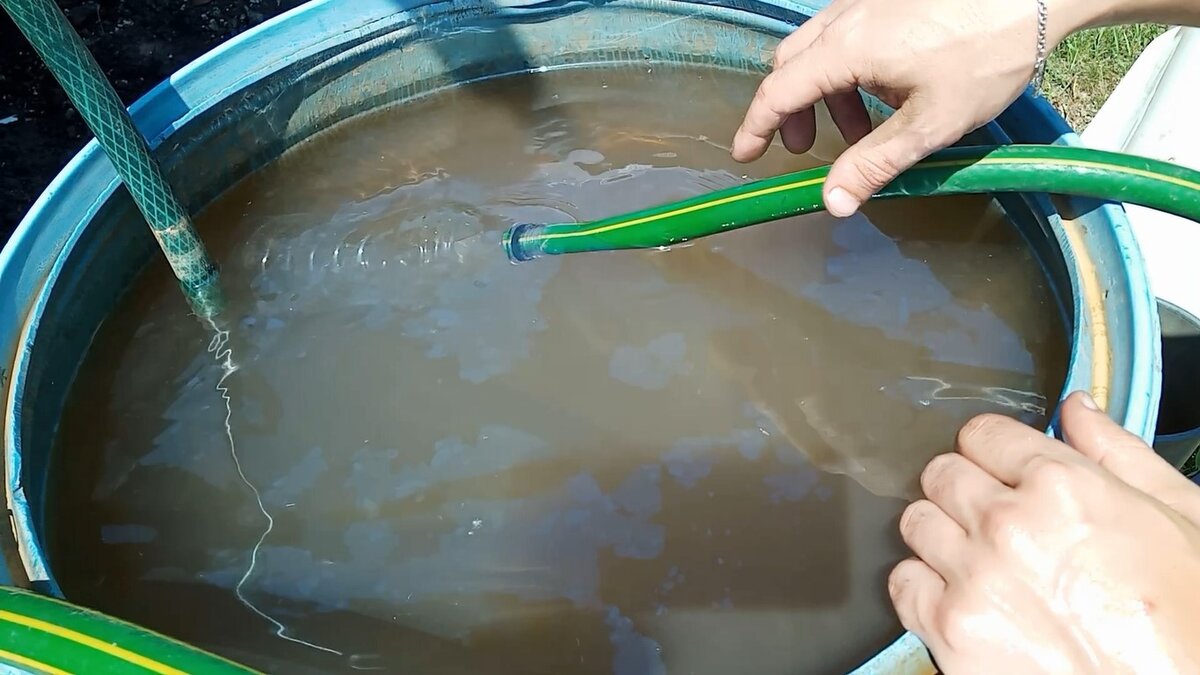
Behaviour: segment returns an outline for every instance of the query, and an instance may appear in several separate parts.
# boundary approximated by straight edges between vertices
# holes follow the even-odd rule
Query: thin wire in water
[[[207,350],[220,365],[222,375],[214,387],[224,402],[226,411],[224,425],[232,459],[239,477],[252,494],[259,510],[266,520],[266,526],[251,551],[249,564],[234,588],[235,595],[243,605],[275,627],[274,634],[281,639],[337,656],[344,656],[343,652],[288,635],[286,626],[251,602],[244,594],[244,586],[254,573],[260,551],[266,539],[274,529],[274,519],[266,508],[259,490],[249,479],[245,473],[238,454],[231,425],[232,411],[231,396],[226,382],[239,368],[233,359],[232,348],[228,346],[230,335],[228,330],[220,328],[210,317],[208,321],[214,333]]]

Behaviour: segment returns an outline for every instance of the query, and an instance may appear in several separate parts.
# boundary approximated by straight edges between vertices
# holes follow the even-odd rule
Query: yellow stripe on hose
[[[1046,158],[983,158],[966,164],[1051,164],[1092,169],[1102,169],[1163,182],[1188,189],[1200,191],[1200,183],[1168,175],[1146,170],[1094,161]],[[929,163],[923,166],[934,168],[945,168],[962,165],[963,163],[955,161]]]
[[[48,675],[73,675],[68,672],[25,656],[0,649],[0,661],[5,661],[15,665],[23,666]]]
[[[147,657],[79,632],[38,619],[0,609],[0,620],[9,622],[59,637],[93,649],[155,673],[163,675],[187,675],[183,672]]]
[[[1046,158],[986,158],[937,161],[918,165],[916,169],[939,169],[985,165],[1046,164],[1103,170],[1156,180],[1184,188],[1200,191],[1200,183],[1150,171],[1095,161]],[[709,209],[715,207],[776,193],[805,188],[824,183],[825,177],[820,177],[771,187],[639,218],[615,223],[595,228],[569,232],[549,233],[531,236],[531,240],[543,241],[601,234],[667,218]]]
[[[720,199],[628,221],[624,221],[592,229],[574,232],[545,234],[530,237],[535,240],[547,240],[599,234],[659,220],[673,216],[682,215],[748,199],[775,193],[808,187],[823,183],[825,177],[776,186]]]

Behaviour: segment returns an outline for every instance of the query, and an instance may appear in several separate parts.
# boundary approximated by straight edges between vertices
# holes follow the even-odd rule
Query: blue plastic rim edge
[[[37,535],[28,528],[30,506],[25,500],[20,471],[20,399],[26,385],[23,368],[51,289],[62,271],[63,260],[89,222],[120,183],[94,140],[65,167],[33,206],[0,254],[0,294],[13,300],[0,305],[0,346],[13,360],[0,366],[0,383],[6,390],[4,450],[8,504],[30,578],[48,584],[47,592],[58,593],[41,553]],[[155,147],[169,139],[172,133],[231,95],[288,64],[388,26],[413,11],[443,4],[424,0],[314,0],[228,41],[178,72],[130,107],[137,124]],[[1117,272],[1102,280],[1126,306],[1131,326],[1117,326],[1112,339],[1126,341],[1129,363],[1110,363],[1114,372],[1129,374],[1129,400],[1121,403],[1117,421],[1146,440],[1152,437],[1159,393],[1160,371],[1157,316],[1140,255],[1121,206],[1113,204],[1081,206],[1086,244]],[[1044,100],[1026,94],[990,128],[1022,141],[1078,145],[1079,140]],[[700,5],[717,18],[732,13],[782,35],[788,24],[778,15],[811,15],[828,4],[821,0],[741,0],[720,5],[680,0],[675,6]],[[854,672],[858,675],[933,672],[923,645],[908,632]],[[583,9],[608,2],[510,2],[493,2],[496,15],[523,16]],[[1064,392],[1081,387],[1078,366],[1093,356],[1080,339],[1087,317],[1077,298],[1074,309],[1075,330],[1071,369]],[[1043,199],[1050,226],[1061,235],[1062,221]],[[1075,266],[1070,264],[1073,285],[1078,288]]]

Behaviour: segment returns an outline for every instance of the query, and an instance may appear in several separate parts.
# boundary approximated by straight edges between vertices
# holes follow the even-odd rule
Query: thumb
[[[1075,392],[1064,402],[1060,412],[1063,438],[1066,444],[1098,464],[1123,482],[1170,507],[1194,523],[1200,524],[1200,489],[1156,453],[1138,437],[1124,429],[1098,408],[1093,399],[1084,392]]]
[[[833,216],[846,217],[852,215],[868,200],[900,174],[930,154],[951,144],[956,140],[952,124],[942,125],[931,119],[932,115],[923,113],[916,100],[910,99],[879,127],[844,152],[831,167],[824,190],[825,207]]]

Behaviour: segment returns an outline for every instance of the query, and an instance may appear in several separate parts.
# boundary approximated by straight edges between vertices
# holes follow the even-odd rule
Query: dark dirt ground
[[[231,37],[301,3],[305,0],[56,0],[97,59],[127,105],[181,67]],[[0,244],[4,243],[37,196],[69,160],[92,136],[58,85],[5,13],[0,12]]]

